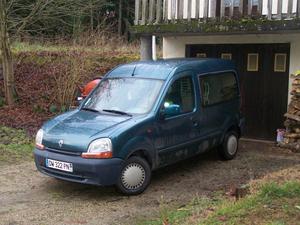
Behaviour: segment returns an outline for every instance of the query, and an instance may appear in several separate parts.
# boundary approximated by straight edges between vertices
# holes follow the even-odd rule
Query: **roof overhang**
[[[176,23],[170,23],[147,25],[137,25],[132,27],[131,30],[132,33],[139,36],[147,36],[151,35],[162,36],[178,36],[211,35],[228,35],[239,34],[237,35],[246,34],[265,34],[292,33],[296,33],[300,32],[300,18],[295,18],[293,19],[276,20],[260,19],[255,19],[227,20],[221,21],[211,20],[200,22],[197,20],[193,20],[189,22],[185,20],[179,21]]]

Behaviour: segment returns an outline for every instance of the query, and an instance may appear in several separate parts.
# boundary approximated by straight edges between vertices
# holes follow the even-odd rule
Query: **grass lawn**
[[[29,138],[23,130],[19,130],[2,126],[0,126],[0,165],[2,165],[12,163],[17,163],[25,161],[32,159],[32,154],[34,145],[33,144],[33,140]]]
[[[195,198],[191,203],[186,206],[175,209],[170,209],[162,203],[160,209],[160,217],[152,220],[139,220],[136,224],[143,225],[154,225],[199,224],[203,225],[232,224],[240,225],[241,224],[256,224],[279,225],[295,225],[300,224],[300,180],[296,181],[289,181],[282,184],[277,184],[273,182],[268,182],[262,185],[246,197],[237,201],[234,199],[218,194],[214,197],[210,198]]]

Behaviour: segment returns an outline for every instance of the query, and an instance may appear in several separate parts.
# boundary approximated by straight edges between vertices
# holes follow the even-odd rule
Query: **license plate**
[[[55,169],[68,172],[73,172],[73,164],[71,163],[64,162],[50,159],[46,159],[46,167]]]

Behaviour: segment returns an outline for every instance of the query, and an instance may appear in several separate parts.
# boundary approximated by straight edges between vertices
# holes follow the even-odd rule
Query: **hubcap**
[[[230,155],[234,155],[236,153],[238,144],[237,138],[233,135],[232,135],[228,138],[227,145],[228,152]]]
[[[144,182],[146,177],[144,168],[139,164],[137,163],[131,163],[125,167],[122,173],[121,180],[123,185],[126,189],[133,190],[139,188],[143,185]]]

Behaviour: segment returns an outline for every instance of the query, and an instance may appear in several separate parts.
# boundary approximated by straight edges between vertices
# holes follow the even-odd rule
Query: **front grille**
[[[70,174],[70,173],[58,171],[54,169],[49,168],[42,166],[41,167],[41,168],[46,174],[56,176],[54,177],[63,178],[61,179],[65,178],[71,180],[82,181],[86,179],[87,179],[87,178],[80,175]]]
[[[83,153],[80,152],[70,151],[61,150],[59,149],[55,149],[47,147],[46,148],[47,151],[57,153],[66,155],[79,156]]]

